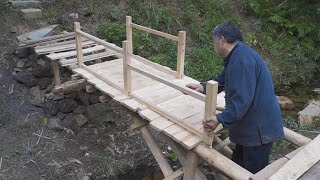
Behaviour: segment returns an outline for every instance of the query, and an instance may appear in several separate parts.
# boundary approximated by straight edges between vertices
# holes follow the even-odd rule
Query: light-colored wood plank
[[[63,38],[70,37],[74,37],[75,32],[74,34],[74,32],[70,32],[68,33],[67,33],[56,35],[45,37],[38,40],[28,40],[24,42],[27,44],[37,44],[50,41],[57,40]]]
[[[126,100],[121,102],[122,104],[123,105],[131,110],[135,112],[137,111],[139,107],[144,106],[144,105],[140,103],[133,99],[128,99],[130,100]]]
[[[73,69],[73,72],[77,73],[83,77],[84,79],[88,80],[92,78],[97,78],[97,77],[85,70],[81,68],[76,68],[78,69]]]
[[[165,129],[164,128],[164,133],[170,137],[172,138],[179,143],[181,143],[182,140],[188,136],[192,134],[191,133],[185,129],[180,126],[176,124],[170,126]]]
[[[182,145],[187,149],[189,150],[195,147],[202,142],[202,139],[195,135],[192,134],[188,136],[181,141],[181,145]]]
[[[145,109],[143,110],[138,112],[139,115],[144,119],[149,120],[147,121],[152,121],[160,117],[161,116],[157,113],[149,109]]]
[[[46,56],[50,59],[53,60],[55,60],[63,58],[73,57],[77,55],[77,52],[75,51],[67,51],[69,52],[54,53]],[[83,50],[83,54],[88,54],[90,53],[99,51],[107,49],[103,46],[101,45],[98,45],[84,49]]]
[[[181,79],[184,74],[184,64],[185,54],[186,36],[186,32],[184,31],[179,31],[178,38],[178,44],[177,61],[177,78],[180,79]]]
[[[184,176],[183,180],[194,180],[195,178],[196,171],[197,167],[200,162],[200,160],[198,156],[193,152],[192,151],[188,151],[186,164],[185,165],[183,169],[185,170],[183,170],[184,172]]]
[[[161,131],[170,126],[174,124],[174,123],[170,121],[165,118],[161,117],[158,118],[150,122],[150,125],[155,128],[159,131]]]
[[[63,45],[55,46],[43,48],[40,49],[39,47],[37,48],[35,48],[35,52],[39,55],[46,54],[54,52],[56,53],[57,52],[72,50],[76,49],[76,43],[71,43],[73,44],[69,44]],[[97,45],[92,41],[82,41],[82,47],[89,47],[95,45]]]
[[[183,168],[179,168],[181,169],[176,170],[174,173],[167,177],[162,180],[176,180],[176,178],[181,177],[179,176],[183,175]]]
[[[156,83],[156,84],[148,86],[149,87],[140,88],[142,89],[136,90],[134,89],[132,93],[138,96],[142,96],[147,94],[158,90],[166,87],[167,86],[161,83]]]
[[[125,95],[129,96],[129,95],[132,91],[132,78],[131,71],[128,66],[130,63],[131,65],[131,55],[130,48],[132,48],[128,46],[130,46],[129,41],[123,41],[124,58],[123,59],[123,69],[124,87],[124,91]],[[132,37],[131,38],[132,40]]]
[[[94,86],[102,92],[113,98],[117,96],[122,94],[122,92],[114,88],[106,83],[99,83],[101,84],[97,84]]]
[[[308,144],[281,168],[275,174],[270,177],[270,180],[276,180],[280,179],[287,180],[296,179],[300,177],[302,175],[316,163],[320,160],[320,155],[319,151],[320,147],[320,135],[317,136],[317,137]]]
[[[163,102],[159,104],[157,104],[157,107],[166,111],[169,112],[173,111],[193,102],[196,99],[190,96],[186,95],[182,94],[184,95],[178,96],[176,97],[167,101]]]
[[[149,28],[136,24],[132,23],[131,25],[132,27],[140,30],[143,31],[154,34],[160,36],[176,41],[178,41],[179,38],[175,36],[159,31]]]
[[[88,66],[89,68],[96,71],[98,70],[105,69],[105,68],[108,69],[115,66],[122,66],[123,64],[123,59],[121,58],[119,59],[115,59],[110,61],[106,61],[102,63],[98,64],[95,64]],[[122,69],[121,67],[120,69]]]
[[[88,55],[84,56],[83,62],[84,60],[84,62],[91,61],[107,57],[115,56],[117,54],[113,52],[100,52],[102,53],[91,54],[93,55]],[[63,66],[67,66],[71,64],[77,64],[77,60],[76,58],[73,58],[69,59],[64,59],[60,60],[60,64]]]
[[[118,95],[113,98],[115,101],[122,102],[122,101],[130,99],[131,98],[123,94],[119,94],[121,95]]]
[[[187,118],[196,114],[204,110],[205,106],[204,107],[204,102],[198,100],[194,98],[193,98],[194,100],[190,103],[187,104],[187,103],[183,106],[174,110],[175,111],[171,111],[170,114],[173,115],[178,118],[183,122],[183,119]]]

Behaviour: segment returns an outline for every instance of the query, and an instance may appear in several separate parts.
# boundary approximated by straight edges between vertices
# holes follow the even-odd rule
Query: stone
[[[29,75],[21,74],[19,73],[14,76],[17,81],[29,87],[33,87],[37,85],[37,81],[33,76]]]
[[[55,101],[64,99],[64,94],[62,93],[57,93],[59,94],[54,94],[53,99]]]
[[[27,47],[25,48],[20,48],[16,50],[15,55],[20,58],[25,58],[29,56],[29,53],[30,55],[33,51],[31,47]]]
[[[59,110],[59,103],[56,101],[50,100],[48,100],[44,102],[44,106],[43,107],[44,113],[52,116],[57,114]]]
[[[75,109],[73,111],[74,114],[86,114],[87,112],[87,107],[85,106],[80,106],[82,105],[79,106]]]
[[[50,84],[51,86],[52,80],[51,78],[45,78],[47,77],[43,78],[40,78],[38,82],[38,84],[41,90],[46,89]]]
[[[23,72],[23,69],[16,67],[18,68],[14,68],[14,71],[17,72]]]
[[[26,69],[28,72],[32,72],[34,70],[32,69],[34,68],[30,67]]]
[[[79,18],[78,13],[70,13],[69,16],[75,19]]]
[[[317,89],[311,90],[314,92],[320,94],[320,88],[315,88]]]
[[[93,104],[99,103],[100,102],[99,95],[95,94],[90,94],[89,99],[90,99],[90,103]]]
[[[285,110],[289,110],[294,108],[294,104],[293,101],[288,98],[284,96],[276,96],[279,104],[281,108],[281,109]]]
[[[30,61],[36,61],[38,59],[38,55],[35,53],[33,53],[29,55],[28,58]]]
[[[87,119],[84,115],[80,114],[78,114],[74,116],[73,119],[78,125],[80,127],[87,123],[88,121],[88,117]]]
[[[25,63],[25,65],[27,68],[32,67],[36,67],[36,64],[30,61],[29,61]]]
[[[16,0],[12,1],[9,1],[13,7],[18,8],[30,8],[30,7],[34,8],[38,8],[40,7],[40,3],[39,1],[27,0]]]
[[[36,106],[38,106],[42,107],[44,102],[44,93],[40,91],[39,87],[37,86],[30,89],[30,95],[32,96],[30,100],[30,103]]]
[[[60,131],[64,130],[64,126],[63,128],[62,123],[60,119],[55,117],[51,118],[50,117],[48,124],[48,128],[55,131]]]
[[[59,102],[59,107],[60,111],[65,112],[63,113],[68,113],[73,111],[78,105],[77,102],[71,99],[65,99]]]
[[[93,120],[100,119],[105,117],[108,109],[107,108],[103,103],[99,103],[97,104],[92,105],[88,106],[87,107],[87,116],[89,120]]]
[[[24,18],[29,19],[34,19],[41,18],[42,16],[42,10],[40,9],[30,8],[28,9],[21,9],[21,11],[23,14]]]
[[[55,93],[49,92],[51,93],[47,93],[45,96],[46,99],[49,100],[53,100],[54,94]]]
[[[52,66],[51,68],[50,64],[46,63],[45,64],[44,66],[36,66],[33,73],[34,76],[39,78],[44,77],[52,77],[53,73],[52,75]]]
[[[28,33],[28,39],[35,40],[41,39],[41,38],[53,35],[55,30],[58,26],[59,25],[49,25],[51,26],[44,27]]]
[[[56,116],[62,120],[63,119],[65,119],[63,118],[67,115],[66,114],[60,111],[59,111]]]
[[[79,93],[78,94],[76,99],[79,101],[79,104],[87,106],[90,105],[90,98],[89,100],[90,96],[88,93],[82,91]]]
[[[77,96],[77,92],[71,92],[67,94],[65,94],[65,98],[70,99],[75,99]]]
[[[25,66],[25,62],[21,60],[19,62],[18,60],[17,67],[19,68],[23,68]]]
[[[43,66],[45,65],[45,61],[42,59],[37,59],[37,64]]]
[[[298,113],[299,117],[299,120],[300,124],[304,125],[308,125],[312,124],[314,117],[316,117],[320,116],[320,101],[310,101],[307,107]]]

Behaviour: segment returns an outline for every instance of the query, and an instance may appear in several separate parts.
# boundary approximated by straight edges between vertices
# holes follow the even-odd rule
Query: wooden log
[[[253,174],[251,173],[234,162],[213,149],[206,146],[208,145],[201,143],[192,150],[200,157],[204,159],[208,163],[215,168],[220,171],[226,173],[227,176],[233,179],[238,180],[248,180]]]
[[[219,151],[223,148],[231,143],[230,139],[228,138],[230,137],[227,138],[221,142],[216,144],[213,148],[218,151]]]
[[[180,39],[176,36],[175,36],[159,31],[149,28],[133,23],[132,22],[132,27],[140,30],[143,31],[154,34],[160,36],[176,41],[177,41]]]
[[[216,112],[217,95],[218,89],[218,83],[214,81],[211,80],[207,82],[206,92],[205,111],[204,120],[205,120],[212,117]],[[212,133],[205,132],[203,135],[203,141],[210,147],[212,147],[213,139],[214,135],[213,131]]]
[[[177,78],[180,79],[181,79],[184,74],[184,65],[185,53],[186,37],[186,32],[184,31],[179,31],[178,38],[179,36],[178,44],[177,61]]]
[[[80,69],[83,65],[83,57],[82,46],[82,42],[81,37],[79,33],[76,32],[79,31],[80,31],[80,24],[79,22],[75,22],[74,25],[75,34],[76,46],[77,57],[78,63],[78,67],[80,67]]]
[[[196,170],[200,162],[200,161],[197,155],[192,151],[188,151],[187,158],[187,160],[184,166],[184,176],[183,180],[194,180],[195,178]]]
[[[61,84],[60,76],[59,67],[59,62],[57,60],[53,60],[55,61],[52,61],[53,69],[54,78],[54,82],[55,86],[60,86]]]
[[[129,64],[131,64],[131,54],[129,45],[129,41],[123,41],[124,56],[123,61],[123,69],[124,87],[124,91],[125,95],[129,96],[129,95],[132,91],[132,80],[131,71],[129,67]]]
[[[74,80],[70,82],[65,83],[59,86],[55,86],[52,90],[52,94],[53,93],[55,94],[64,92],[64,93],[73,91],[79,89],[83,88],[87,83],[86,80],[82,79],[78,80]]]
[[[181,169],[176,170],[174,173],[167,177],[162,180],[175,180],[182,175],[183,175],[184,171],[183,173],[183,168],[179,168]]]
[[[320,155],[319,151],[320,147],[320,135],[317,136],[317,137],[308,144],[302,149],[290,160],[273,175],[269,178],[270,180],[287,179],[285,180],[297,179],[301,176],[309,169],[320,160]]]
[[[308,138],[287,128],[285,127],[284,126],[284,131],[285,139],[289,141],[298,146],[302,146],[312,141]]]
[[[89,84],[89,85],[86,86],[86,92],[91,93],[97,90],[94,85]]]

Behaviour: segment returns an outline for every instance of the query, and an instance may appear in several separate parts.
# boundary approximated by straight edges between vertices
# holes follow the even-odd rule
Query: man
[[[233,151],[232,160],[252,173],[256,173],[268,165],[269,155],[274,141],[282,139],[284,135],[282,123],[281,111],[274,93],[273,83],[271,74],[266,64],[257,52],[243,43],[243,39],[239,28],[232,24],[228,23],[218,25],[213,32],[214,50],[220,56],[224,58],[224,69],[221,74],[214,79],[218,84],[218,92],[225,90],[225,97],[226,105],[225,110],[221,113],[214,115],[209,119],[205,120],[203,124],[205,130],[211,132],[221,123],[229,132],[230,140],[236,144],[235,150]],[[189,84],[186,86],[199,92],[205,93],[206,83],[199,84]]]

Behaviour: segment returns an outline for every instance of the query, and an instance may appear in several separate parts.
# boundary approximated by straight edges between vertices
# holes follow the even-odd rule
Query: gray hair
[[[218,38],[221,39],[222,35],[225,38],[228,43],[235,43],[237,41],[243,41],[243,38],[239,28],[235,25],[231,23],[223,23],[216,26],[213,31],[213,36]]]

